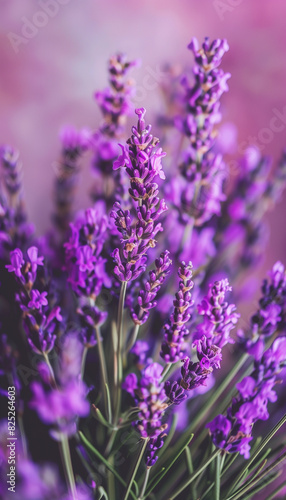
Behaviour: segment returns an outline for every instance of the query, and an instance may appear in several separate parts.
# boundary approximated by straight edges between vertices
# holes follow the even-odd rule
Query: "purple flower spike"
[[[11,253],[11,265],[7,266],[8,270],[16,274],[18,285],[16,296],[16,300],[23,314],[23,324],[30,347],[38,354],[44,354],[48,353],[53,349],[56,338],[56,330],[62,319],[60,312],[60,307],[54,304],[54,296],[49,291],[49,284],[45,275],[46,273],[43,256],[38,256],[38,248],[34,246],[27,249],[27,260],[25,260],[21,251],[17,249]],[[39,273],[38,266],[43,268]]]
[[[213,341],[215,345],[221,348],[228,343],[234,343],[234,340],[229,336],[231,331],[235,326],[240,316],[236,311],[236,308],[234,304],[228,304],[225,300],[225,294],[231,290],[227,279],[217,281],[209,286],[209,290],[207,296],[205,296],[201,304],[197,307],[199,315],[203,317],[203,322],[197,326],[197,331],[195,334],[194,339],[200,339],[205,336]]]
[[[165,250],[167,251],[161,253],[160,258],[155,260],[155,269],[149,272],[149,278],[144,284],[142,289],[140,290],[135,308],[131,310],[131,315],[132,319],[135,324],[140,325],[144,324],[147,320],[149,316],[149,312],[152,308],[156,307],[157,303],[154,299],[155,299],[170,270],[170,267],[172,263],[171,259],[169,257],[169,251]]]
[[[280,262],[276,262],[269,273],[270,281],[264,279],[262,287],[262,296],[259,301],[259,307],[256,313],[251,317],[250,324],[250,335],[245,335],[241,329],[238,333],[242,348],[250,354],[256,359],[260,359],[263,351],[265,340],[276,332],[284,331],[286,323],[286,275],[284,266]]]
[[[223,185],[227,175],[227,170],[220,154],[213,153],[213,147],[215,138],[214,125],[220,122],[221,118],[219,98],[228,90],[227,81],[230,75],[219,68],[222,58],[228,47],[226,40],[214,40],[211,44],[207,37],[200,48],[197,40],[193,39],[188,48],[193,52],[195,59],[193,71],[195,81],[194,85],[190,85],[187,78],[182,79],[185,90],[184,103],[186,111],[186,117],[175,120],[180,131],[189,138],[189,146],[184,152],[180,167],[182,176],[179,183],[176,187],[180,190],[180,201],[177,205],[183,224],[193,221],[197,227],[211,219],[213,215],[220,215],[221,204],[226,198],[223,192]],[[169,197],[175,202],[172,190]]]
[[[161,420],[168,405],[166,403],[166,394],[164,389],[164,385],[161,381],[162,370],[163,370],[162,366],[157,363],[149,363],[142,372],[141,378],[138,380],[137,376],[133,373],[129,374],[124,381],[123,388],[134,398],[135,404],[139,407],[138,418],[134,425],[143,438],[157,438],[166,428],[168,424],[162,424]]]
[[[103,215],[95,208],[86,209],[84,216],[78,218],[78,220],[70,225],[71,230],[69,240],[64,244],[65,250],[65,266],[68,272],[68,280],[75,293],[80,297],[88,297],[95,299],[99,294],[103,286],[109,286],[110,282],[105,270],[105,264],[106,260],[102,258],[101,254],[105,240],[108,223],[107,217]]]
[[[189,331],[185,325],[191,318],[190,310],[194,303],[191,297],[190,291],[193,287],[193,283],[191,279],[192,275],[192,265],[190,261],[187,265],[183,261],[178,271],[178,275],[180,279],[179,286],[179,290],[176,294],[173,303],[174,307],[174,311],[170,318],[169,322],[164,325],[165,332],[160,354],[166,363],[175,363],[184,357],[185,348],[184,343],[184,339],[189,335]]]
[[[151,125],[146,127],[144,122],[145,108],[140,108],[135,111],[138,116],[137,127],[132,127],[132,135],[127,141],[127,146],[121,146],[122,153],[114,164],[114,169],[124,167],[130,179],[130,185],[129,194],[137,204],[136,215],[136,222],[132,217],[129,210],[123,210],[118,202],[114,204],[111,214],[117,229],[121,234],[121,247],[114,250],[112,254],[115,263],[114,272],[120,281],[130,281],[135,279],[146,269],[146,254],[149,248],[154,248],[156,244],[155,236],[164,229],[157,221],[160,216],[167,208],[164,200],[158,200],[158,186],[154,181],[156,176],[165,177],[162,172],[161,159],[166,154],[156,147],[158,140],[151,135]]]

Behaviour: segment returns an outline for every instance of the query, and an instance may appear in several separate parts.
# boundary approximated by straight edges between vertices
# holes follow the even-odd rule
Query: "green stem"
[[[108,402],[107,392],[106,387],[108,387],[108,383],[107,372],[106,366],[105,357],[102,345],[102,341],[99,327],[95,328],[97,343],[98,351],[100,364],[101,376],[102,377],[101,382],[103,395],[104,399],[105,413],[108,419],[108,422],[111,423],[110,417],[111,419],[110,412]]]
[[[136,324],[137,325],[134,325],[133,331],[130,339],[126,347],[126,353],[128,353],[131,349],[135,343],[137,339],[139,331],[140,325]]]
[[[164,368],[161,375],[161,383],[164,379],[164,377],[165,379],[172,366],[172,363],[168,363]]]
[[[77,500],[77,495],[75,482],[74,477],[70,452],[68,440],[66,436],[62,435],[59,443],[61,448],[61,452],[62,460],[64,468],[65,475],[68,487],[73,500]]]
[[[152,468],[148,467],[145,474],[144,480],[140,494],[140,497],[139,495],[138,500],[143,500],[145,493],[148,482],[151,469]]]
[[[175,493],[167,500],[172,500],[176,498],[179,494],[195,480],[206,468],[221,452],[221,450],[216,450],[203,464],[199,469],[197,469],[195,473],[191,475],[187,481],[179,488],[175,491]]]
[[[134,480],[139,466],[143,457],[149,439],[144,439],[143,445],[142,446],[138,457],[136,461],[135,466],[132,473],[131,477],[128,484],[126,492],[124,498],[124,500],[127,500]]]
[[[81,369],[81,378],[83,381],[84,377],[85,367],[87,354],[88,350],[88,346],[87,348],[85,345],[82,356]]]
[[[187,446],[185,449],[186,459],[188,471],[189,475],[192,475],[194,472],[193,464],[192,459],[190,448]],[[197,494],[196,489],[194,482],[192,482],[190,486],[191,499],[192,498],[197,498]]]
[[[215,481],[215,500],[220,500],[220,485],[221,467],[221,454],[217,455],[216,462]]]
[[[121,405],[121,388],[123,376],[122,359],[123,332],[123,316],[125,299],[127,286],[127,282],[122,282],[121,287],[120,293],[118,310],[117,329],[117,337],[118,335],[117,344],[117,374],[116,387],[117,395],[115,415],[115,419],[114,423],[116,423],[118,419],[119,414]]]
[[[48,367],[50,372],[51,379],[53,383],[53,384],[56,388],[56,382],[55,378],[54,371],[50,363],[49,358],[47,353],[43,353],[43,356]]]

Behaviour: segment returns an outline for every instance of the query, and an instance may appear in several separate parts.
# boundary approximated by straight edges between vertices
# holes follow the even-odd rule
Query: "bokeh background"
[[[275,110],[286,111],[286,59],[285,0],[187,0],[146,0],[139,2],[131,0],[0,0],[0,143],[9,143],[20,150],[24,168],[24,183],[30,220],[36,223],[38,235],[49,227],[52,208],[52,187],[55,171],[53,166],[59,152],[58,132],[62,125],[70,123],[78,127],[88,126],[93,129],[99,124],[100,115],[93,96],[95,90],[103,88],[107,83],[106,63],[110,55],[117,51],[125,51],[130,58],[141,58],[141,69],[136,69],[133,74],[138,86],[137,103],[148,108],[148,116],[162,108],[162,98],[157,80],[152,75],[160,75],[165,63],[188,65],[192,64],[192,54],[185,48],[194,35],[201,42],[204,36],[227,38],[231,49],[224,59],[224,70],[231,72],[230,91],[223,98],[224,122],[232,122],[237,128],[237,146],[233,153],[235,159],[239,149],[257,138],[261,130],[268,127]],[[285,260],[286,237],[285,216],[286,201],[284,199],[268,217],[271,229],[271,238],[261,273],[272,265],[275,259]],[[263,153],[272,155],[275,162],[286,144],[286,122],[285,127],[263,143],[257,139]],[[87,204],[86,187],[90,181],[90,173],[87,166],[79,185],[78,208]],[[30,34],[30,38],[18,38],[33,19],[43,25]],[[39,13],[48,3],[55,12],[45,20]],[[143,84],[145,75],[150,75],[148,88]]]

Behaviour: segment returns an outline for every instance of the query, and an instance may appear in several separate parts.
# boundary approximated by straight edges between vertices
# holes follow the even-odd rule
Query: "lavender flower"
[[[156,454],[157,450],[163,446],[162,438],[165,436],[164,432],[167,428],[167,424],[162,424],[162,418],[167,407],[164,385],[161,381],[162,375],[162,366],[157,363],[150,363],[144,369],[139,380],[134,373],[128,374],[123,384],[123,388],[134,398],[135,404],[139,407],[138,419],[134,424],[135,428],[139,431],[142,437],[149,439],[147,447],[146,460],[147,467],[153,466],[157,459]]]
[[[228,343],[234,343],[234,340],[229,336],[230,332],[235,326],[240,315],[235,312],[236,308],[234,304],[228,304],[225,300],[225,294],[233,289],[229,285],[228,280],[224,279],[213,284],[209,285],[209,290],[207,295],[197,307],[199,315],[203,317],[203,322],[198,325],[193,339],[199,339],[205,336],[209,339],[212,339],[217,346],[221,348]]]
[[[108,284],[108,278],[105,269],[105,264],[106,260],[101,256],[108,224],[107,217],[103,215],[95,208],[86,209],[84,216],[78,218],[78,220],[70,225],[70,236],[68,241],[64,244],[66,268],[68,273],[68,280],[75,293],[79,296],[84,296],[95,299],[101,291],[103,284]]]
[[[182,81],[185,88],[185,100],[187,115],[185,119],[177,121],[179,129],[189,138],[190,142],[188,149],[184,152],[182,164],[180,166],[182,177],[176,181],[181,194],[182,204],[178,209],[181,214],[181,219],[186,223],[193,218],[195,225],[200,226],[207,221],[214,215],[220,215],[220,203],[226,199],[222,191],[223,182],[226,177],[226,168],[222,160],[221,155],[213,153],[211,149],[214,143],[214,125],[220,121],[221,117],[219,110],[220,106],[219,100],[221,96],[228,88],[226,82],[231,75],[218,68],[224,54],[228,49],[227,41],[218,39],[210,43],[207,37],[199,50],[198,41],[194,38],[187,48],[193,51],[196,63],[193,69],[195,84],[190,87],[186,78]]]
[[[214,369],[220,368],[220,363],[222,359],[222,348],[228,343],[234,342],[229,336],[230,331],[234,328],[239,316],[235,311],[235,307],[233,304],[229,305],[225,300],[225,293],[231,290],[227,280],[222,280],[210,285],[208,294],[198,306],[198,311],[199,315],[203,316],[203,322],[197,325],[194,337],[193,346],[196,350],[198,361],[194,362],[188,356],[183,360],[183,364],[181,370],[181,379],[172,383],[168,380],[165,384],[165,391],[171,403],[176,405],[179,404],[187,397],[183,392],[197,389],[202,386],[205,386]]]
[[[160,356],[168,363],[174,363],[183,358],[185,350],[184,343],[185,338],[189,335],[189,331],[185,325],[191,318],[190,310],[194,303],[191,297],[190,291],[193,287],[192,276],[192,266],[191,262],[187,265],[183,261],[178,271],[178,275],[180,279],[179,286],[179,290],[176,294],[173,303],[174,307],[174,311],[169,320],[164,326],[165,333],[163,342],[161,348]]]
[[[97,298],[101,291],[103,286],[110,287],[110,280],[105,268],[106,260],[102,257],[102,252],[108,228],[108,218],[100,212],[100,207],[96,207],[87,209],[82,217],[79,217],[75,223],[70,224],[70,236],[68,241],[64,244],[65,250],[65,268],[68,274],[68,281],[72,289],[78,297],[79,301],[79,307],[77,308],[82,328],[82,334],[85,345],[90,347],[95,344],[94,329],[105,321],[107,314],[99,309],[95,303]]]
[[[144,117],[145,109],[141,108],[136,110],[138,117],[138,126],[132,128],[133,135],[128,139],[126,147],[121,146],[122,154],[114,164],[114,169],[125,167],[130,179],[130,195],[137,204],[137,219],[134,224],[129,210],[122,210],[119,204],[115,203],[111,216],[115,219],[115,224],[121,235],[121,248],[116,248],[112,254],[115,264],[114,272],[120,281],[128,281],[136,279],[145,269],[147,249],[156,245],[155,237],[157,233],[163,229],[161,224],[156,222],[161,214],[167,209],[164,200],[158,200],[158,185],[152,181],[158,175],[164,179],[161,163],[161,158],[166,154],[160,149],[156,150],[157,139],[150,134],[151,126],[145,127]]]
[[[166,277],[169,272],[169,269],[172,263],[171,259],[169,257],[169,251],[165,250],[167,251],[161,253],[160,258],[155,260],[155,269],[149,272],[149,278],[144,284],[138,295],[136,307],[131,311],[131,316],[133,321],[136,325],[140,325],[144,324],[147,320],[149,316],[149,312],[152,308],[156,307],[157,303],[154,299],[155,299]]]
[[[279,382],[278,376],[282,369],[286,364],[286,339],[281,337],[275,340],[270,348],[265,351],[261,359],[254,361],[254,369],[250,376],[245,377],[237,386],[238,392],[238,396],[233,398],[231,406],[227,409],[227,416],[219,415],[211,422],[207,423],[214,445],[231,453],[239,453],[247,459],[250,455],[250,448],[249,443],[252,439],[252,428],[254,423],[259,420],[267,420],[269,417],[267,406],[269,402],[276,402],[277,396],[273,388]]]
[[[72,216],[71,210],[73,198],[73,194],[76,186],[79,169],[79,160],[84,151],[89,147],[91,139],[91,132],[87,129],[77,130],[73,127],[67,126],[60,132],[60,138],[62,146],[62,156],[59,162],[55,164],[57,169],[56,174],[57,174],[55,182],[55,212],[53,216],[54,222],[61,233],[65,236],[69,226]]]
[[[272,269],[269,273],[270,281],[265,279],[262,286],[262,291],[263,295],[259,301],[259,308],[251,318],[250,323],[249,331],[246,335],[243,330],[239,330],[238,335],[243,349],[257,359],[261,357],[264,347],[265,339],[271,336],[276,332],[283,331],[285,327],[286,301],[286,275],[284,266],[279,261],[274,264]]]
[[[124,135],[127,118],[133,110],[133,105],[131,100],[134,89],[134,83],[129,76],[129,71],[138,64],[138,61],[128,61],[127,57],[123,54],[116,54],[110,58],[108,67],[110,87],[95,93],[95,97],[103,115],[104,119],[102,124],[99,129],[94,135],[92,143],[92,148],[94,152],[94,157],[92,161],[92,167],[95,172],[100,174],[97,179],[92,189],[91,197],[95,201],[102,197],[108,208],[114,203],[115,188],[122,180],[119,172],[114,180],[112,175],[113,165],[119,154],[118,139]]]
[[[27,249],[27,257],[25,260],[20,249],[16,249],[11,252],[11,264],[6,266],[9,272],[14,272],[18,283],[18,289],[16,295],[16,300],[22,312],[23,324],[30,347],[36,352],[40,354],[46,354],[53,349],[56,337],[56,330],[62,319],[60,312],[60,307],[55,304],[55,299],[53,295],[50,291],[48,282],[45,276],[43,257],[38,255],[38,248],[34,246]]]
[[[9,252],[19,246],[22,250],[26,250],[27,246],[30,242],[34,231],[34,226],[27,223],[27,216],[24,205],[23,198],[22,175],[22,165],[19,159],[19,153],[10,146],[3,146],[0,150],[0,155],[3,173],[4,186],[0,187],[0,253],[2,258],[7,261],[9,257]]]
[[[102,91],[98,91],[95,93],[95,97],[103,114],[105,121],[101,128],[101,132],[105,135],[111,137],[115,136],[116,137],[121,134],[127,117],[133,109],[131,100],[134,85],[132,80],[127,78],[129,72],[133,67],[137,66],[139,61],[128,61],[128,60],[125,54],[118,53],[112,56],[109,61],[109,67],[108,65],[110,87]]]

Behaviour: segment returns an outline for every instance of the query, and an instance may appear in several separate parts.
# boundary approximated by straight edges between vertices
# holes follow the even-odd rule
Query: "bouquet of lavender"
[[[1,148],[2,182],[0,198],[1,248],[1,404],[8,415],[0,424],[1,497],[25,500],[101,500],[172,500],[176,499],[235,500],[278,498],[286,484],[282,481],[286,417],[282,391],[277,385],[283,382],[286,359],[286,276],[283,264],[276,261],[262,285],[260,298],[249,320],[242,320],[240,312],[242,298],[251,299],[249,279],[254,277],[266,242],[267,228],[262,216],[280,199],[286,183],[286,152],[275,169],[256,147],[248,147],[234,172],[223,159],[220,143],[216,139],[221,118],[220,98],[228,89],[229,76],[220,66],[228,45],[226,41],[205,39],[201,48],[195,38],[188,47],[194,55],[193,71],[178,78],[171,70],[162,88],[166,98],[166,110],[154,119],[160,142],[148,124],[150,114],[143,107],[133,109],[134,83],[128,74],[137,63],[118,53],[109,60],[109,87],[94,95],[104,117],[96,131],[67,127],[60,133],[62,147],[54,189],[53,228],[39,239],[26,216],[22,186],[22,169],[18,153],[8,145]],[[92,170],[90,207],[74,215],[73,202],[84,155],[90,154]]]

